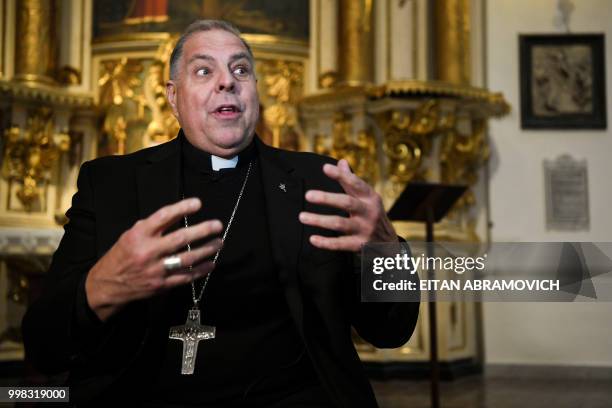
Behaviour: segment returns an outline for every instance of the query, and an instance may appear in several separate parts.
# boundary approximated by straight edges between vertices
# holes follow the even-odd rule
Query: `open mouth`
[[[238,116],[241,112],[240,108],[236,105],[230,104],[219,105],[214,111],[214,114],[222,118],[232,118]]]

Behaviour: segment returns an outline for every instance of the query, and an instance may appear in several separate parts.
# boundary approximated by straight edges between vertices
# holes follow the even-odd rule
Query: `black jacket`
[[[78,190],[67,213],[69,220],[61,243],[53,258],[43,293],[29,308],[23,320],[23,335],[27,360],[43,373],[51,374],[69,371],[71,401],[139,400],[152,380],[150,366],[153,338],[166,338],[168,328],[155,327],[155,315],[161,305],[160,296],[131,303],[103,324],[75,331],[75,304],[84,294],[84,279],[88,271],[137,220],[147,217],[161,207],[179,200],[180,149],[178,139],[128,155],[99,158],[83,164],[77,182]],[[349,253],[319,250],[309,243],[309,235],[330,233],[300,224],[298,214],[303,210],[324,213],[338,213],[333,209],[315,206],[305,201],[304,194],[308,189],[342,192],[340,185],[323,174],[323,163],[333,163],[332,159],[310,153],[285,151],[267,146],[256,138],[266,202],[272,247],[291,314],[323,384],[340,407],[376,407],[376,401],[352,342],[351,326],[367,341],[379,348],[400,347],[411,337],[418,315],[419,303],[360,303],[359,276]],[[164,332],[163,336],[152,335],[158,330]],[[278,187],[282,182],[287,192]]]

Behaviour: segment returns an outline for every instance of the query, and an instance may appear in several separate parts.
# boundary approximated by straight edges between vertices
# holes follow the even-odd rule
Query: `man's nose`
[[[229,92],[233,92],[235,88],[235,79],[231,72],[227,71],[223,71],[220,75],[218,79],[217,86],[217,90],[220,92],[224,91]]]

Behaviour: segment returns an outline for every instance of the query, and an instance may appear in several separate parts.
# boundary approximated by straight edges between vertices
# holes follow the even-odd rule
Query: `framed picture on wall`
[[[525,129],[605,129],[607,125],[606,110],[606,101],[604,39],[604,34],[568,34],[554,35],[519,35],[520,49],[521,126]]]

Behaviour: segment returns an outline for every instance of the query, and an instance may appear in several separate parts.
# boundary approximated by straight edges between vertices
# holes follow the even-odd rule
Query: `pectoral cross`
[[[189,310],[187,319],[185,325],[171,327],[169,337],[171,339],[181,340],[183,343],[182,365],[181,374],[186,375],[192,375],[194,371],[198,345],[200,340],[215,339],[215,326],[200,325],[200,311],[197,307]]]

